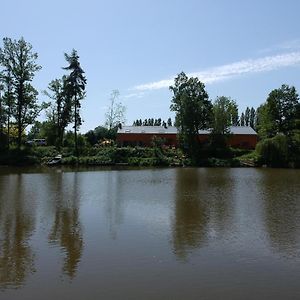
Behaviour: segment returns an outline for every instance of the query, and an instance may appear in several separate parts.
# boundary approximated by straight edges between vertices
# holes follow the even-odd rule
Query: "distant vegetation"
[[[43,94],[49,98],[49,102],[38,102],[39,92],[33,87],[33,79],[41,67],[37,62],[38,56],[31,45],[22,38],[18,40],[4,38],[0,53],[0,164],[21,163],[41,163],[59,153],[63,154],[63,163],[70,164],[76,163],[105,165],[109,164],[152,165],[199,165],[234,166],[242,163],[258,165],[300,167],[300,110],[299,97],[295,87],[284,85],[270,92],[265,102],[257,108],[248,107],[240,114],[235,100],[226,96],[219,96],[213,102],[209,97],[204,84],[197,78],[189,77],[183,72],[177,75],[170,89],[172,96],[170,110],[175,112],[175,120],[158,118],[136,119],[132,126],[176,126],[179,131],[179,149],[168,149],[163,145],[163,141],[154,140],[152,148],[118,148],[115,142],[118,128],[125,122],[125,107],[118,99],[120,93],[116,90],[112,91],[104,125],[89,131],[84,134],[79,132],[82,121],[80,109],[86,94],[85,88],[87,80],[80,64],[77,51],[73,49],[70,54],[65,53],[66,65],[63,69],[67,72],[63,76],[52,80]],[[227,140],[230,135],[229,126],[250,126],[258,132],[260,141],[254,152],[228,148]],[[200,129],[211,129],[209,143],[200,144],[196,136]],[[34,139],[46,139],[47,146],[41,147],[30,142]],[[41,122],[36,119],[44,109],[48,118]]]

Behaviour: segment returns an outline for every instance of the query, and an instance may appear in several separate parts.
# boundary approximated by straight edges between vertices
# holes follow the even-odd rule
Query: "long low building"
[[[154,137],[158,137],[164,139],[164,145],[178,147],[178,131],[176,127],[172,126],[165,128],[161,126],[124,126],[118,129],[117,136],[117,142],[119,146],[151,146]],[[250,127],[244,126],[230,126],[230,135],[228,141],[228,143],[231,147],[247,149],[254,149],[257,143],[258,139],[257,133]],[[204,143],[208,141],[210,132],[209,130],[200,130],[198,137],[200,142]]]

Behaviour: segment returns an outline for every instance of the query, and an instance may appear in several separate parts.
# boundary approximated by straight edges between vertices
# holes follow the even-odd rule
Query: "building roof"
[[[173,126],[168,126],[170,127],[165,128],[162,126],[121,126],[123,127],[118,129],[118,134],[177,134],[178,132],[177,128]],[[231,126],[230,129],[231,133],[237,135],[257,135],[257,134],[251,127],[247,126]],[[199,130],[199,134],[209,134],[211,130]]]

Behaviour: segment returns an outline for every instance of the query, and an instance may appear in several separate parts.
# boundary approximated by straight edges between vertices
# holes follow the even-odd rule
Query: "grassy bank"
[[[45,164],[58,154],[62,154],[61,165],[111,166],[118,165],[141,166],[192,166],[191,160],[182,153],[181,149],[167,149],[151,147],[146,148],[138,147],[126,147],[120,148],[115,146],[99,148],[84,148],[80,149],[80,156],[77,158],[74,154],[74,149],[65,147],[59,152],[55,147],[50,146],[46,147],[38,147],[24,148],[20,151],[13,149],[0,153],[0,165],[38,165]],[[242,166],[239,157],[246,152],[242,150],[232,150],[231,155],[226,158],[207,157],[207,153],[203,154],[203,158],[196,165],[206,167],[237,167]]]

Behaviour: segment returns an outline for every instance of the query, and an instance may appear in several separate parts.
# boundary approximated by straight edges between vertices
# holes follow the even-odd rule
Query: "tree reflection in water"
[[[20,287],[25,281],[28,275],[34,272],[34,255],[29,242],[30,237],[34,228],[33,209],[29,205],[28,199],[32,200],[32,196],[25,189],[25,184],[23,181],[23,175],[18,174],[7,177],[0,177],[0,255],[0,287],[3,288],[9,286]]]
[[[57,177],[57,185],[55,189],[57,193],[55,207],[55,215],[54,222],[49,237],[50,243],[58,244],[63,250],[65,254],[63,272],[68,275],[71,279],[75,277],[79,262],[81,258],[83,250],[83,241],[81,225],[79,218],[79,191],[78,187],[79,181],[77,172],[73,173],[61,173],[59,177],[58,173],[55,177],[55,180]]]
[[[180,258],[184,260],[187,258],[188,253],[191,249],[198,248],[206,239],[206,228],[208,221],[207,204],[204,198],[201,197],[200,184],[197,169],[188,169],[184,170],[179,170],[176,174],[176,187],[175,191],[176,195],[175,206],[175,218],[173,232],[174,253]]]
[[[280,254],[289,257],[300,256],[299,245],[300,247],[300,183],[297,174],[293,175],[293,170],[265,170],[261,170],[262,175],[261,185],[262,195],[265,211],[265,220],[266,230],[273,249]],[[289,174],[284,175],[285,171]]]
[[[214,170],[216,169],[207,170],[192,168],[190,169],[178,169],[176,173],[175,202],[175,217],[173,227],[173,245],[175,254],[181,259],[186,260],[190,252],[197,248],[200,248],[208,239],[217,238],[223,238],[226,232],[230,232],[230,226],[232,222],[233,212],[233,187],[234,183],[230,177],[230,170],[226,169]]]

